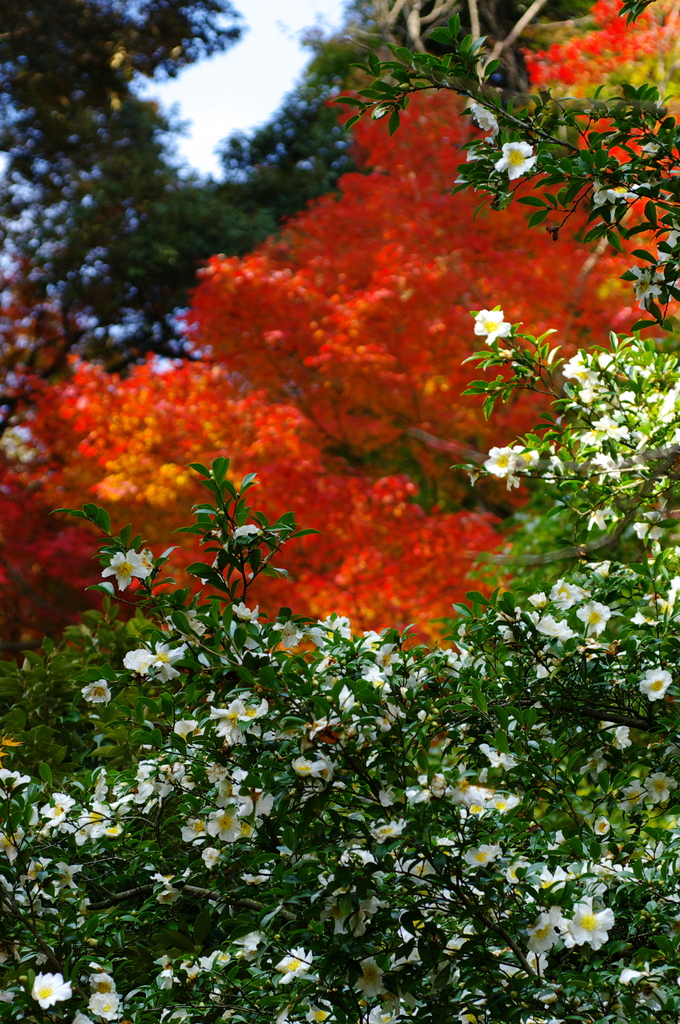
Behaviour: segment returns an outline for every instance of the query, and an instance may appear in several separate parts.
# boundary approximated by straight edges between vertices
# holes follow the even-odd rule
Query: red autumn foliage
[[[301,523],[323,532],[283,551],[282,563],[291,573],[291,583],[266,583],[258,598],[271,614],[281,603],[315,615],[349,613],[361,628],[422,623],[450,613],[452,603],[464,595],[474,554],[498,545],[491,512],[507,505],[506,492],[470,488],[464,475],[450,470],[460,446],[485,451],[533,425],[538,407],[518,401],[485,423],[478,400],[461,394],[475,373],[463,360],[481,344],[474,336],[470,310],[502,304],[506,317],[537,333],[554,326],[567,352],[629,325],[633,316],[626,287],[617,280],[624,265],[611,254],[596,258],[579,240],[576,222],[553,243],[542,230],[528,230],[523,209],[475,212],[475,196],[450,196],[463,141],[475,130],[450,96],[420,97],[409,109],[401,131],[390,141],[383,125],[365,120],[356,131],[366,170],[343,177],[338,195],[326,196],[290,222],[282,235],[244,259],[210,259],[197,290],[190,326],[205,359],[192,365],[146,363],[123,380],[90,366],[75,367],[71,380],[45,389],[30,427],[41,454],[35,464],[14,471],[25,481],[40,479],[44,506],[98,499],[108,505],[119,525],[132,518],[153,544],[166,544],[169,530],[182,522],[201,492],[186,463],[231,454],[235,476],[255,469],[263,486],[254,499],[270,516],[294,508]]]
[[[565,42],[559,42],[540,52],[525,51],[525,59],[532,85],[539,87],[567,87],[571,94],[584,95],[600,85],[624,82],[657,84],[663,96],[676,72],[679,46],[678,21],[680,10],[677,4],[661,0],[647,8],[633,24],[627,26],[625,18],[620,17],[621,0],[597,0],[590,12],[595,26],[585,33],[573,36]]]

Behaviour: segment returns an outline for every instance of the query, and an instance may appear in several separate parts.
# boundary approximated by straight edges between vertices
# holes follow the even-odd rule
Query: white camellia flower
[[[72,987],[70,981],[65,981],[61,973],[37,973],[31,992],[32,997],[37,1001],[42,1009],[48,1009],[56,1003],[70,999],[72,995]]]
[[[541,912],[539,916],[527,930],[529,938],[528,945],[529,950],[536,953],[545,952],[553,947],[560,939],[560,931],[563,927],[563,917],[559,907],[551,907],[548,912]]]
[[[174,724],[173,731],[174,733],[185,739],[191,734],[198,736],[202,735],[203,730],[199,728],[199,724],[197,720],[182,719]]]
[[[305,632],[292,620],[277,625],[281,633],[281,645],[286,649],[291,649],[300,644],[305,636]]]
[[[480,744],[480,750],[487,756],[493,767],[505,769],[509,769],[515,767],[518,762],[516,758],[509,754],[506,754],[495,749],[486,744]]]
[[[596,835],[604,836],[610,831],[610,823],[608,819],[602,816],[596,819],[593,824],[593,830]]]
[[[123,663],[125,668],[139,674],[146,674],[154,658],[153,653],[145,648],[140,648],[129,652],[125,655]]]
[[[577,617],[586,624],[586,628],[587,635],[600,635],[606,627],[607,622],[611,616],[612,612],[607,606],[599,602],[591,601],[579,608],[576,612]]]
[[[210,714],[211,718],[219,720],[215,733],[224,739],[224,743],[229,746],[245,743],[245,735],[240,727],[239,722],[253,722],[266,714],[269,707],[267,700],[263,698],[258,705],[250,705],[245,702],[253,695],[244,693],[243,698],[235,698],[227,708],[219,708],[211,707]]]
[[[324,1024],[331,1016],[331,1012],[322,1009],[316,1006],[312,1006],[304,1019],[312,1024]]]
[[[114,555],[108,567],[102,571],[101,575],[105,578],[114,574],[119,588],[122,592],[129,586],[133,578],[144,579],[148,577],[152,571],[153,565],[146,552],[139,553],[131,549],[127,553],[119,552]]]
[[[263,532],[259,527],[254,524],[247,524],[242,526],[237,527],[232,534],[233,540],[237,541],[242,540],[249,541],[252,537],[261,536]]]
[[[624,799],[618,803],[618,807],[624,811],[629,811],[635,808],[646,794],[640,781],[636,779],[627,787],[622,792]]]
[[[599,377],[598,373],[587,366],[584,361],[584,356],[583,352],[579,352],[564,364],[561,371],[563,376],[567,379],[574,380],[581,385],[582,389],[579,394],[579,400],[585,404],[591,404],[595,397],[594,390],[599,381]]]
[[[638,685],[640,692],[646,696],[651,701],[655,701],[661,699],[664,695],[673,681],[669,672],[659,667],[647,670]]]
[[[209,820],[206,826],[207,833],[212,836],[217,836],[225,842],[234,843],[241,835],[241,824],[238,818],[237,812],[235,806],[229,806],[210,813]]]
[[[368,1019],[368,1024],[393,1024],[400,1016],[400,1011],[399,1006],[382,1005],[374,1008],[371,1012]]]
[[[108,684],[108,680],[101,679],[96,682],[91,683],[82,688],[81,692],[85,700],[92,703],[108,703],[111,699],[112,695]]]
[[[591,755],[587,757],[586,762],[580,770],[581,775],[589,771],[596,777],[599,773],[605,769],[607,763],[604,757],[604,752],[602,748],[597,748]]]
[[[562,642],[572,638],[576,635],[566,622],[557,620],[551,615],[545,615],[539,619],[536,625],[537,631],[550,638]]]
[[[622,750],[632,745],[632,742],[629,737],[630,729],[628,726],[620,726],[616,728],[613,743],[616,748]]]
[[[206,825],[205,821],[199,818],[189,818],[181,829],[181,834],[183,842],[202,843],[207,838]]]
[[[233,944],[242,947],[242,953],[237,954],[247,960],[252,960],[256,955],[258,945],[263,941],[264,937],[263,933],[259,931],[253,931],[240,938],[233,940]]]
[[[590,596],[588,592],[582,588],[574,584],[570,584],[561,578],[553,586],[550,592],[550,600],[554,603],[556,607],[562,610],[568,610],[576,604]]]
[[[573,918],[567,922],[568,933],[564,937],[565,945],[569,946],[589,944],[594,951],[600,949],[608,939],[608,933],[615,924],[615,915],[611,909],[606,908],[598,912],[593,910],[592,903],[592,897],[588,897],[575,905]]]
[[[490,345],[498,338],[504,338],[509,336],[512,329],[512,324],[504,320],[504,314],[502,310],[491,310],[483,309],[476,314],[474,332],[478,336],[486,336],[486,343]]]
[[[60,885],[73,889],[77,888],[77,884],[75,880],[75,875],[82,871],[82,865],[76,864],[70,865],[63,861],[58,861],[55,866],[58,871],[58,880]]]
[[[485,866],[492,862],[500,856],[501,850],[500,845],[494,845],[484,844],[477,848],[474,848],[466,852],[464,859],[472,867],[477,868]]]
[[[233,614],[243,621],[257,622],[259,615],[259,606],[257,606],[252,610],[246,606],[244,602],[233,604]]]
[[[644,782],[645,798],[654,804],[663,803],[669,799],[671,791],[677,788],[677,782],[673,779],[667,776],[662,772],[657,772],[650,775]]]
[[[629,429],[624,425],[618,424],[609,414],[605,414],[593,423],[593,430],[598,433],[613,440],[627,440],[629,437]],[[590,443],[590,433],[586,433],[583,438],[583,443]]]
[[[665,277],[663,271],[656,270],[652,267],[647,267],[643,268],[636,266],[632,266],[629,270],[635,275],[636,279],[633,284],[635,294],[639,304],[642,309],[647,309],[650,301],[661,295],[662,287],[665,282]]]
[[[201,854],[202,858],[207,868],[212,869],[218,862],[220,858],[220,851],[214,847],[206,847]]]
[[[305,777],[322,778],[329,781],[332,776],[335,765],[328,758],[319,755],[314,762],[303,757],[299,757],[293,760],[292,767],[298,775]]]
[[[354,987],[360,990],[366,998],[376,997],[385,992],[382,980],[384,972],[378,965],[373,957],[367,957],[360,962],[362,973],[355,983]]]
[[[484,467],[490,474],[502,479],[507,477],[507,489],[519,486],[519,480],[516,476],[517,472],[529,470],[538,463],[538,453],[534,451],[528,451],[520,445],[501,448],[495,447],[490,449],[489,458],[484,462]]]
[[[391,821],[377,824],[371,831],[371,835],[379,842],[381,842],[395,837],[401,835],[407,823],[403,818],[396,821]]]
[[[502,157],[494,164],[497,171],[507,171],[509,180],[514,180],[532,170],[538,158],[534,153],[533,147],[523,141],[505,143],[502,148]]]
[[[301,976],[309,972],[313,959],[313,955],[302,948],[297,948],[292,950],[290,954],[283,958],[274,968],[282,974],[281,984],[286,984]]]
[[[173,649],[169,645],[157,642],[155,646],[155,653],[150,663],[149,667],[154,669],[156,677],[166,682],[180,675],[179,671],[173,667],[175,662],[183,657],[186,650],[185,644]]]
[[[601,206],[608,202],[613,203],[625,200],[630,200],[639,198],[636,192],[629,189],[625,185],[611,187],[598,183],[594,183],[593,202],[595,206]]]
[[[60,831],[64,831],[69,829],[67,821],[69,812],[75,805],[76,801],[71,797],[66,794],[60,793],[54,793],[53,796],[54,805],[46,804],[41,808],[41,813],[49,822],[51,827],[58,826]]]
[[[520,801],[519,797],[513,794],[506,796],[496,794],[490,801],[490,806],[501,813],[505,813],[510,810],[519,805]]]
[[[594,527],[604,530],[607,526],[606,519],[609,518],[619,519],[612,506],[606,506],[605,508],[592,510],[589,514],[588,521],[588,529],[590,530]]]
[[[116,989],[115,983],[113,979],[108,973],[100,971],[90,976],[90,985],[93,992],[98,992],[106,994],[115,993]]]
[[[484,131],[491,132],[491,138],[495,137],[499,130],[498,122],[493,113],[483,106],[473,101],[468,107],[476,124]]]

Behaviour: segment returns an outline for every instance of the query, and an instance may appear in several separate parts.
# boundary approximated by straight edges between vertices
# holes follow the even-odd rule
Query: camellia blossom
[[[276,965],[275,969],[282,974],[281,984],[286,984],[303,975],[309,972],[313,958],[312,954],[307,952],[302,948],[297,948],[292,950],[290,954],[285,957]]]
[[[199,728],[199,724],[197,720],[193,719],[183,719],[176,722],[173,728],[173,732],[185,739],[191,734],[198,736],[202,735],[203,730]]]
[[[468,107],[475,122],[483,131],[491,132],[491,138],[495,137],[499,130],[498,122],[493,113],[483,106],[473,101]]]
[[[486,744],[480,744],[480,750],[487,756],[490,761],[492,766],[497,768],[508,769],[515,767],[518,763],[516,758],[509,754],[506,754],[495,749]]]
[[[56,1003],[70,999],[72,995],[72,987],[70,981],[65,981],[61,973],[38,973],[35,978],[31,993],[32,997],[37,1001],[42,1009],[48,1009]]]
[[[233,532],[233,540],[238,541],[247,541],[259,535],[262,535],[262,530],[254,524],[247,524],[237,527]]]
[[[651,701],[655,701],[661,699],[664,695],[673,681],[669,671],[657,668],[647,670],[638,684],[640,692],[646,696]]]
[[[504,320],[504,314],[502,310],[490,310],[484,309],[476,313],[474,333],[478,336],[486,336],[486,343],[490,345],[499,337],[504,338],[509,336],[512,329],[512,324]]]
[[[550,593],[550,599],[556,606],[562,610],[568,610],[580,601],[585,599],[589,596],[588,592],[581,587],[561,579],[552,586]]]
[[[598,950],[608,940],[608,933],[615,924],[615,916],[612,910],[608,908],[598,911],[593,910],[591,896],[575,905],[573,918],[567,922],[568,934],[565,938],[565,946],[589,944],[593,950]]]
[[[671,791],[677,788],[677,782],[673,779],[667,776],[662,772],[656,772],[647,777],[644,783],[645,794],[647,799],[654,804],[659,803],[663,803],[669,799]]]
[[[101,575],[105,578],[114,574],[119,588],[122,592],[129,586],[133,578],[146,579],[151,573],[153,569],[153,564],[146,552],[139,553],[130,548],[127,553],[119,552],[114,555],[108,567],[103,570]]]
[[[576,612],[577,617],[583,621],[587,628],[586,631],[588,635],[600,635],[606,627],[607,622],[611,616],[612,612],[607,606],[599,602],[591,601],[579,608]]]
[[[232,610],[234,615],[243,621],[257,622],[259,615],[259,606],[256,606],[253,610],[246,606],[244,602],[234,603]]]
[[[211,718],[219,720],[215,733],[224,739],[225,745],[229,746],[246,743],[245,736],[239,725],[240,722],[252,722],[266,714],[269,706],[267,700],[263,698],[258,705],[248,705],[245,699],[235,698],[227,708],[211,708],[210,713]],[[244,698],[249,698],[251,694],[244,694]]]
[[[508,489],[519,486],[519,481],[516,475],[518,471],[526,471],[534,467],[538,462],[538,452],[525,450],[520,444],[515,446],[501,448],[495,447],[490,449],[489,458],[484,462],[484,467],[490,474],[502,479],[507,477],[507,485]]]
[[[618,803],[618,807],[624,811],[629,811],[633,809],[638,805],[645,795],[645,791],[640,781],[636,779],[628,787],[624,788],[622,794],[624,799]]]
[[[381,842],[401,835],[407,823],[403,818],[396,821],[391,821],[379,824],[371,830],[371,834],[377,841]]]
[[[604,205],[607,202],[614,203],[626,200],[633,200],[639,198],[636,192],[628,188],[624,185],[610,187],[599,183],[595,183],[593,194],[593,205],[598,206]]]
[[[155,653],[149,666],[155,670],[155,676],[160,679],[166,682],[180,675],[178,670],[174,668],[174,662],[182,658],[186,649],[185,643],[174,649],[167,644],[156,643],[155,648]]]
[[[537,630],[544,635],[560,642],[573,638],[576,635],[566,622],[557,620],[551,615],[545,615],[539,619],[535,626]]]
[[[501,849],[499,845],[494,845],[484,844],[477,848],[471,849],[465,853],[465,861],[471,866],[476,868],[485,866],[494,861],[501,853]]]
[[[119,999],[115,991],[104,992],[100,991],[95,991],[91,996],[88,1005],[89,1009],[98,1016],[108,1021],[113,1020],[118,1016],[119,1003]]]
[[[631,273],[634,274],[636,279],[633,285],[636,297],[641,308],[646,309],[650,301],[661,295],[663,285],[665,284],[665,277],[663,271],[654,270],[652,267],[642,268],[634,265],[631,269]]]
[[[582,389],[579,395],[579,400],[585,404],[591,404],[594,399],[594,390],[599,381],[599,374],[585,364],[583,352],[579,352],[564,364],[561,371],[564,378],[570,380],[574,380],[581,385]]]
[[[104,678],[89,684],[82,688],[81,692],[85,700],[91,703],[107,703],[111,700],[112,694],[107,682]]]
[[[369,998],[381,995],[385,991],[382,981],[384,972],[378,965],[373,957],[367,957],[360,962],[362,973],[355,983],[355,987],[363,993],[366,998]]]
[[[513,180],[527,173],[532,170],[538,158],[534,153],[533,147],[525,141],[505,143],[502,148],[502,156],[495,164],[495,170],[500,171],[507,171],[509,180]]]
[[[548,912],[542,912],[534,922],[527,930],[529,938],[528,945],[529,950],[536,953],[542,953],[550,949],[558,942],[560,937],[559,932],[563,925],[563,917],[559,907],[551,907]]]
[[[616,728],[614,736],[613,745],[618,749],[622,750],[632,745],[632,742],[629,737],[630,729],[628,726],[620,726]]]

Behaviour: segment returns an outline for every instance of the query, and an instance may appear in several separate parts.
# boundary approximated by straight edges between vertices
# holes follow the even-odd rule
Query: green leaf
[[[541,223],[549,216],[550,210],[546,208],[535,213],[530,217],[528,222],[528,226],[531,227],[535,226]]]
[[[211,914],[210,910],[206,909],[199,913],[194,925],[193,934],[194,943],[198,946],[202,945],[210,932],[211,922]]]
[[[53,774],[49,764],[42,762],[39,767],[39,772],[40,776],[47,785],[51,786],[53,782]]]

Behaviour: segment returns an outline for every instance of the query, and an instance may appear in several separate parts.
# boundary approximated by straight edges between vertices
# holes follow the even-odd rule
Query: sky
[[[304,30],[317,24],[326,29],[340,25],[345,0],[233,0],[233,6],[242,16],[246,29],[241,40],[226,53],[188,68],[177,79],[162,83],[150,83],[144,90],[145,95],[159,100],[166,110],[177,103],[180,119],[191,122],[187,134],[179,140],[178,152],[194,169],[220,177],[220,165],[214,153],[214,146],[237,129],[249,129],[266,121],[299,78],[312,53],[301,46],[300,37]]]

